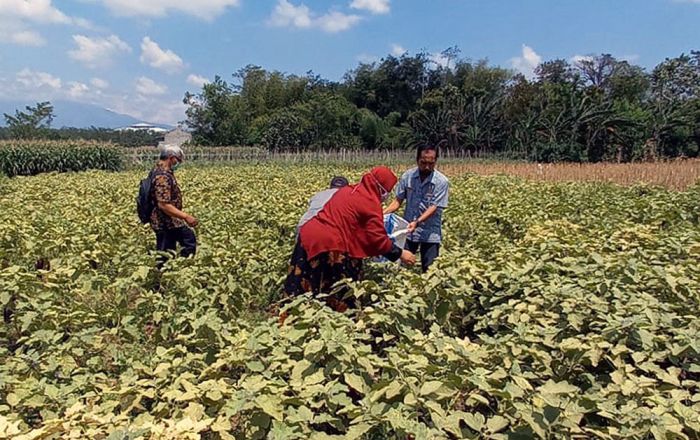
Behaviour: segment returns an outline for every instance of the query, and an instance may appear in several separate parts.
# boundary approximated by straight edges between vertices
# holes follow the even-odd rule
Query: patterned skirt
[[[322,253],[309,260],[306,252],[298,239],[292,255],[284,290],[289,296],[294,296],[309,292],[316,294],[323,293],[330,293],[333,285],[342,279],[349,278],[355,281],[362,279],[362,259],[350,257],[342,252],[332,251]],[[351,305],[342,300],[343,291],[334,296],[327,298],[327,304],[338,311],[343,311]]]

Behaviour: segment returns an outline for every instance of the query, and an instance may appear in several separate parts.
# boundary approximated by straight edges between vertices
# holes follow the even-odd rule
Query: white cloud
[[[89,28],[90,23],[85,19],[70,17],[52,5],[51,0],[0,0],[0,42],[24,46],[45,46],[46,41],[39,32],[31,28],[30,24],[52,24],[75,25]]]
[[[26,68],[16,73],[16,82],[28,89],[37,89],[46,88],[55,90],[59,90],[62,85],[61,79],[45,72],[34,71]]]
[[[52,0],[0,0],[0,18],[10,19],[15,23],[31,22],[45,24],[60,24],[75,25],[87,28],[91,27],[90,21],[84,19],[75,17],[70,17],[52,5]]]
[[[308,7],[302,4],[298,6],[295,6],[286,0],[279,0],[273,11],[268,23],[273,26],[282,27],[286,27],[291,26],[301,28],[306,28],[311,27],[312,23],[311,12]]]
[[[15,73],[14,80],[4,81],[0,80],[0,96],[8,99],[28,101],[51,101],[63,99],[67,99],[85,101],[91,100],[94,96],[89,86],[81,82],[71,81],[66,82],[50,73],[32,70],[27,67]]]
[[[147,36],[143,38],[141,45],[142,53],[140,59],[142,63],[169,73],[174,73],[180,70],[184,67],[184,62],[177,54],[170,50],[162,50],[159,45]]]
[[[408,51],[400,45],[396,44],[392,44],[391,47],[391,54],[398,57],[406,53]]]
[[[210,82],[208,79],[202,76],[194,74],[190,74],[186,79],[187,83],[200,88],[204,86],[205,84]]]
[[[542,57],[535,52],[532,48],[526,45],[522,45],[522,53],[520,57],[515,57],[510,59],[511,66],[526,77],[529,78],[534,78],[534,72],[537,67],[542,61]]]
[[[315,21],[320,28],[329,33],[334,33],[348,30],[360,21],[361,17],[354,15],[348,15],[335,11],[334,11],[317,18]]]
[[[164,95],[168,90],[166,86],[162,84],[158,83],[151,79],[143,76],[137,79],[135,86],[136,91],[140,94],[144,96],[160,95]]]
[[[161,17],[165,16],[171,12],[178,12],[197,17],[206,20],[211,20],[222,14],[229,7],[234,7],[240,5],[240,0],[98,0],[105,6],[115,15],[122,16],[134,16]]]
[[[0,15],[5,17],[10,16],[40,23],[62,23],[67,24],[71,23],[72,19],[52,5],[50,0],[0,0]]]
[[[47,72],[36,71],[26,68],[7,78],[0,77],[0,98],[4,99],[31,102],[69,100],[97,105],[121,113],[130,115],[148,122],[175,124],[184,119],[186,107],[180,98],[170,94],[150,95],[143,94],[144,90],[122,93],[109,93],[99,88],[108,85],[106,81],[99,78],[92,78],[89,82],[71,81],[65,81]],[[149,91],[163,91],[166,86],[159,85],[146,78],[140,85],[147,87]]]
[[[188,107],[179,99],[177,100],[155,102],[152,111],[146,115],[148,121],[159,123],[166,123],[174,125],[185,118],[185,111]]]
[[[287,0],[279,0],[268,20],[269,25],[277,27],[314,28],[318,28],[329,33],[334,33],[347,30],[351,28],[361,20],[361,16],[344,14],[336,11],[332,11],[320,16],[316,15],[303,3],[296,6]]]
[[[14,31],[8,30],[8,34],[4,37],[2,41],[11,43],[16,44],[22,46],[36,46],[34,47],[42,46],[46,44],[46,40],[38,33],[34,31],[30,30],[20,30]]]
[[[350,7],[355,9],[366,10],[374,14],[385,14],[390,12],[390,0],[353,0],[350,5]]]
[[[174,125],[185,118],[185,114],[186,106],[181,99],[173,99],[165,97],[158,97],[138,95],[138,96],[121,95],[111,97],[111,101],[104,103],[105,108],[118,113],[127,114],[141,120],[156,123],[165,123]]]
[[[79,82],[72,81],[68,83],[69,87],[67,92],[68,96],[74,99],[80,98],[86,95],[90,90],[90,88],[86,84]]]
[[[95,77],[90,80],[91,85],[97,89],[103,90],[108,88],[109,87],[109,83],[107,81],[100,78]]]
[[[96,30],[100,28],[98,27],[93,25],[89,20],[77,17],[73,17],[72,20],[74,24],[80,27],[87,29]]]
[[[73,39],[78,48],[68,51],[70,57],[78,61],[91,68],[99,67],[108,65],[112,62],[112,57],[121,52],[131,52],[131,47],[114,34],[104,38],[97,37],[93,39],[83,35],[73,35]]]

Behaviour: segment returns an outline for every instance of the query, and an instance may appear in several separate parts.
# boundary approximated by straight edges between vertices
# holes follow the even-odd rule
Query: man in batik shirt
[[[156,235],[156,250],[161,251],[175,251],[179,243],[181,248],[180,255],[184,257],[192,255],[196,252],[196,236],[192,228],[199,224],[197,219],[183,211],[183,201],[181,191],[175,177],[174,172],[184,160],[184,155],[182,149],[176,146],[166,146],[161,149],[160,158],[153,171],[152,195],[155,207],[151,215],[150,224]],[[163,266],[164,260],[159,259],[159,267]]]

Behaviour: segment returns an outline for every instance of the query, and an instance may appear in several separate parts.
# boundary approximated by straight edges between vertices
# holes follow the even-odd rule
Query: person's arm
[[[383,213],[386,214],[390,214],[396,212],[400,207],[403,201],[396,198],[384,209]]]
[[[172,197],[170,179],[164,175],[157,175],[154,179],[154,198],[158,208],[167,215],[174,218],[178,218],[184,220],[189,226],[193,227],[198,224],[198,220],[194,217],[177,208],[171,203]]]
[[[416,219],[409,224],[408,227],[409,232],[413,232],[419,225],[425,222],[436,213],[438,209],[446,208],[448,204],[448,190],[449,186],[448,182],[444,182],[436,189],[435,193],[430,201],[430,206]]]
[[[409,251],[401,248],[394,243],[391,251],[383,255],[384,257],[393,262],[399,259],[406,265],[411,265],[415,264],[416,260],[415,255]]]
[[[404,174],[399,181],[396,187],[394,200],[383,210],[383,214],[390,214],[396,212],[401,206],[406,197],[406,179]]]
[[[407,228],[409,232],[413,232],[418,226],[426,221],[437,211],[438,207],[436,205],[432,205],[422,213],[417,219],[412,222],[410,222]]]
[[[162,211],[167,215],[171,217],[178,218],[184,220],[189,226],[194,227],[198,225],[198,220],[194,217],[180,210],[170,203],[158,202],[158,208]]]

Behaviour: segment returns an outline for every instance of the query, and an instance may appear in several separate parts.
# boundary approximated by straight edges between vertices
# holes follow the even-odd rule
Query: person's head
[[[184,154],[182,150],[179,146],[171,145],[166,145],[161,147],[160,154],[160,160],[168,164],[169,168],[173,170],[177,169],[180,164],[184,161]]]
[[[383,166],[378,166],[370,170],[369,174],[376,186],[376,189],[381,201],[384,202],[388,199],[398,179],[390,168]]]
[[[331,179],[329,186],[330,189],[336,189],[344,187],[348,185],[349,185],[349,183],[348,179],[343,176],[336,176]]]
[[[433,172],[439,155],[439,149],[437,145],[430,143],[423,143],[418,146],[416,159],[419,172],[422,176],[426,176]]]

